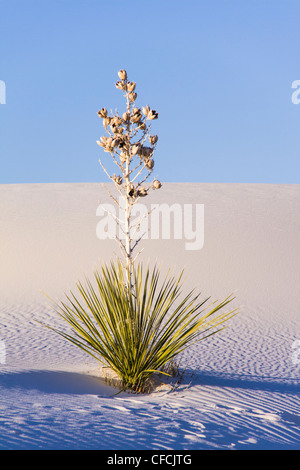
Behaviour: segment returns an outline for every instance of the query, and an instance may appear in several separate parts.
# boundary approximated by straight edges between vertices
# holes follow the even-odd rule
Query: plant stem
[[[130,147],[127,149],[126,168],[126,172],[124,176],[125,184],[125,193],[126,203],[124,215],[125,219],[125,238],[126,260],[126,272],[128,288],[132,292],[132,249],[131,245],[130,222],[130,218],[131,206],[130,197],[129,193],[131,188],[130,173],[130,168],[131,152]],[[127,112],[129,116],[131,111],[131,106],[128,91],[126,89]],[[130,132],[131,134],[130,126],[130,122],[128,119],[127,124],[127,132],[128,142],[130,142]]]

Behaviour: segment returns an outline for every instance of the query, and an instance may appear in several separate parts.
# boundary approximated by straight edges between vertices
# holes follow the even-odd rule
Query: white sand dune
[[[212,300],[221,299],[234,291],[236,296],[233,307],[241,306],[240,314],[230,321],[227,329],[185,351],[180,366],[187,369],[183,382],[173,389],[169,384],[148,395],[119,394],[101,378],[97,362],[34,320],[65,327],[54,313],[42,291],[57,300],[104,261],[108,261],[119,248],[114,240],[100,240],[96,235],[97,218],[96,210],[100,202],[111,202],[100,184],[75,184],[0,185],[0,345],[0,449],[300,449],[300,404],[299,387],[300,365],[300,273],[300,185],[224,184],[164,184],[162,189],[148,197],[146,203],[205,204],[204,247],[198,251],[186,251],[185,240],[145,240],[140,260],[158,261],[163,272],[170,267],[178,272],[185,268],[185,286],[202,292],[203,297],[211,296]]]

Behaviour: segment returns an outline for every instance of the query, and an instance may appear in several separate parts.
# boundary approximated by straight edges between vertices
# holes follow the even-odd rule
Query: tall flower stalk
[[[119,70],[118,75],[119,79],[116,84],[117,89],[123,91],[126,102],[126,111],[121,115],[117,112],[109,114],[106,108],[102,108],[98,112],[99,117],[103,120],[103,126],[107,134],[101,137],[97,144],[110,154],[118,170],[118,174],[110,175],[101,159],[99,160],[102,167],[109,178],[114,184],[121,197],[122,206],[110,192],[110,196],[123,212],[123,219],[115,218],[124,234],[124,241],[116,237],[125,260],[125,268],[128,287],[132,290],[133,286],[132,280],[134,262],[138,254],[134,254],[136,248],[143,235],[135,240],[133,236],[141,222],[143,217],[133,225],[131,221],[132,206],[141,198],[146,197],[151,189],[158,190],[161,186],[160,180],[154,179],[148,182],[154,168],[154,161],[153,156],[159,136],[151,134],[151,121],[158,119],[158,112],[147,105],[140,108],[136,105],[137,96],[135,82],[129,81],[125,70]]]

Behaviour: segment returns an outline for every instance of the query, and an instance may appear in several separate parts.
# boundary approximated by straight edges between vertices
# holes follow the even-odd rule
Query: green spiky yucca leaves
[[[133,280],[134,290],[128,290],[124,270],[119,260],[116,264],[103,265],[100,272],[95,272],[94,285],[88,278],[85,285],[77,282],[78,294],[66,295],[67,301],[56,305],[56,312],[71,325],[74,334],[69,334],[51,327],[50,328],[98,360],[111,368],[121,379],[123,389],[129,389],[136,392],[143,392],[150,376],[155,372],[163,373],[162,368],[192,343],[208,337],[224,328],[223,323],[236,314],[236,309],[226,313],[218,313],[234,298],[230,296],[220,303],[214,302],[212,308],[206,314],[202,308],[208,300],[199,301],[199,295],[194,295],[192,290],[187,296],[182,296],[181,275],[176,278],[168,275],[160,286],[159,271],[156,267],[151,270],[147,267],[144,272],[141,263],[133,270]]]

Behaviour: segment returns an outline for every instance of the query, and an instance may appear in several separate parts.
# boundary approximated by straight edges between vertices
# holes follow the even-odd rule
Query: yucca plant
[[[108,135],[100,138],[97,142],[111,157],[118,169],[119,175],[110,175],[102,161],[100,163],[103,169],[113,183],[122,200],[122,208],[114,196],[109,192],[114,201],[123,211],[123,220],[117,220],[124,234],[124,241],[117,238],[123,255],[124,265],[119,258],[116,263],[104,265],[96,272],[92,283],[88,278],[85,284],[77,283],[77,293],[70,293],[64,302],[55,303],[56,312],[73,328],[70,333],[48,326],[53,330],[113,370],[121,378],[122,389],[130,389],[137,392],[145,392],[150,376],[156,372],[165,373],[171,361],[194,342],[202,340],[224,328],[224,323],[237,313],[237,309],[224,313],[224,307],[234,299],[231,295],[221,302],[214,302],[205,314],[208,298],[202,301],[191,290],[188,295],[182,296],[182,274],[176,278],[169,275],[161,282],[158,268],[144,268],[141,264],[135,265],[136,258],[133,254],[141,238],[132,239],[138,224],[132,224],[132,207],[140,198],[148,195],[151,188],[157,190],[162,186],[159,180],[155,179],[151,183],[147,183],[153,171],[154,163],[153,156],[159,136],[150,134],[152,121],[158,119],[158,113],[147,105],[139,109],[136,104],[137,95],[135,82],[129,81],[125,70],[119,70],[118,75],[120,80],[116,84],[116,88],[123,91],[126,102],[126,110],[123,114],[108,112],[106,108],[99,109],[98,114],[103,121],[103,126]]]
[[[194,342],[202,340],[224,328],[224,323],[236,313],[236,309],[226,313],[218,313],[232,300],[231,296],[219,303],[215,301],[206,314],[204,306],[209,299],[199,301],[199,295],[194,295],[193,290],[183,297],[182,292],[182,273],[177,278],[168,274],[161,284],[158,267],[144,269],[141,263],[132,269],[133,280],[135,287],[135,295],[128,296],[128,292],[124,270],[120,262],[102,266],[101,271],[95,271],[93,284],[87,277],[85,285],[79,282],[77,294],[66,295],[66,301],[56,305],[57,313],[72,326],[73,335],[51,327],[56,332],[114,371],[121,378],[122,389],[129,389],[136,392],[144,392],[147,388],[149,379],[154,372],[165,374],[163,367]]]

